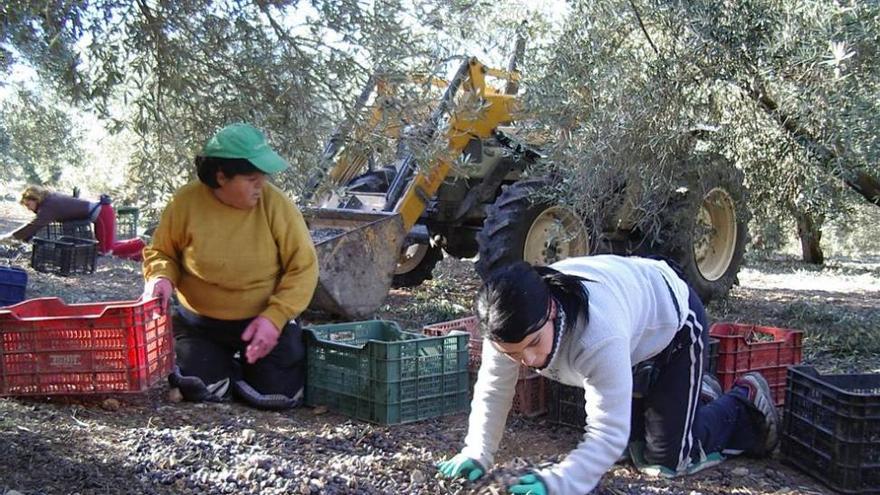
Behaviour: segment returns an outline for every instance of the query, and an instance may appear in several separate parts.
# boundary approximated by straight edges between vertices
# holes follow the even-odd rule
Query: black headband
[[[549,319],[552,311],[552,307],[551,298],[547,298],[546,310],[544,316],[525,331],[524,337],[536,332],[542,328],[546,323]]]
[[[538,330],[548,321],[551,309],[549,288],[542,277],[527,263],[520,262],[508,266],[491,275],[485,284],[478,299],[478,308],[486,335],[493,340],[508,343],[516,343]]]

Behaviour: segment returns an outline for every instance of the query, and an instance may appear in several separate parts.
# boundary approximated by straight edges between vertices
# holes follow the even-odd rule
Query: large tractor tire
[[[686,278],[704,302],[725,296],[737,281],[737,275],[743,260],[748,234],[747,227],[750,215],[747,203],[747,192],[743,184],[743,174],[721,156],[712,156],[696,167],[696,171],[684,178],[685,182],[670,205],[663,221],[662,242],[659,246],[659,252],[679,263]]]
[[[403,287],[412,287],[417,286],[426,280],[433,279],[432,273],[435,266],[443,257],[442,248],[428,244],[412,243],[414,244],[405,245],[401,251],[392,282],[392,287],[398,288]]]
[[[573,210],[542,198],[540,191],[548,186],[548,179],[529,179],[514,183],[505,189],[488,209],[482,230],[478,233],[479,257],[476,268],[481,277],[485,277],[493,270],[508,263],[523,260],[536,265],[547,265],[568,257],[584,255],[589,252],[589,235],[583,221]]]

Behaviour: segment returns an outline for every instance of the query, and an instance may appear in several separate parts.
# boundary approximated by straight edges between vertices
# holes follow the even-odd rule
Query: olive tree
[[[724,2],[669,0],[605,0],[568,2],[565,9],[526,2],[388,0],[366,3],[353,0],[190,0],[162,2],[10,0],[0,12],[0,71],[15,62],[28,63],[67,100],[94,110],[112,130],[125,129],[138,136],[129,173],[131,189],[141,195],[143,204],[157,204],[192,174],[191,162],[200,145],[218,126],[246,119],[267,131],[273,143],[295,166],[278,180],[288,191],[299,192],[320,163],[322,143],[347,119],[358,122],[362,115],[350,115],[353,100],[372,74],[418,71],[443,75],[442,64],[480,46],[495,66],[504,60],[515,32],[531,34],[523,64],[525,104],[518,124],[535,141],[545,141],[544,151],[567,178],[560,191],[599,228],[622,186],[638,190],[627,207],[637,214],[640,229],[663,237],[662,217],[676,173],[695,164],[686,160],[695,150],[724,155],[744,169],[754,200],[765,206],[759,212],[775,211],[798,217],[806,252],[817,245],[823,219],[846,213],[850,190],[874,205],[878,204],[877,70],[878,5],[874,2],[763,0]],[[431,95],[422,90],[409,110],[417,119]],[[561,34],[553,31],[549,18],[566,10]],[[807,257],[818,262],[821,251]]]
[[[6,3],[0,36],[0,58],[7,70],[13,61],[30,64],[67,99],[95,111],[112,130],[126,129],[135,133],[138,141],[129,171],[130,187],[140,193],[143,204],[157,205],[192,174],[192,160],[203,141],[220,126],[235,121],[248,121],[267,131],[274,146],[295,165],[278,182],[293,193],[301,188],[307,171],[315,166],[322,141],[342,118],[354,94],[378,66],[390,71],[418,57],[426,43],[397,18],[403,2],[389,0],[368,5],[357,1],[316,0],[309,2],[284,1],[202,0],[164,2],[104,0],[57,3],[20,0]]]
[[[71,120],[67,112],[53,99],[31,91],[20,90],[5,100],[0,107],[0,180],[9,181],[16,179],[23,179],[28,182],[41,185],[58,185],[65,169],[81,169],[84,165],[84,151],[81,146],[82,132]]]
[[[843,187],[876,206],[880,201],[878,176],[878,67],[876,63],[879,7],[872,3],[801,2],[761,0],[734,2],[602,0],[594,2],[574,2],[562,37],[535,65],[529,95],[531,115],[539,115],[536,126],[559,135],[552,156],[570,170],[569,197],[591,216],[600,218],[617,185],[639,183],[642,192],[632,205],[649,229],[664,207],[663,180],[682,166],[681,153],[701,147],[726,155],[743,167],[754,198],[764,205],[797,215],[806,260],[821,261],[817,236],[823,217],[844,212]]]

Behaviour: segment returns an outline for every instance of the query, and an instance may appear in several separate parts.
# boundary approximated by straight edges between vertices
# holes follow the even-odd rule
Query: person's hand
[[[168,279],[160,276],[159,278],[153,279],[145,283],[144,290],[142,297],[145,300],[154,297],[159,297],[163,310],[167,310],[168,304],[174,289],[172,282]]]
[[[516,484],[508,487],[508,492],[512,494],[546,495],[548,494],[546,486],[540,478],[534,474],[526,474],[528,475],[521,476]]]
[[[244,354],[248,363],[252,364],[269,354],[276,345],[279,337],[280,332],[271,320],[263,316],[257,316],[245,329],[241,336],[242,340],[249,343]]]
[[[484,473],[483,467],[476,461],[462,454],[458,454],[452,458],[437,464],[437,467],[442,476],[448,478],[465,477],[470,481],[474,481],[481,477]]]

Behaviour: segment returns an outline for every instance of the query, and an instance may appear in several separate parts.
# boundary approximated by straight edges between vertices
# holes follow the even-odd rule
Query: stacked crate
[[[95,239],[93,228],[93,224],[90,220],[86,219],[84,220],[71,220],[60,222],[53,222],[47,225],[38,231],[35,236],[47,240],[55,240],[64,236],[85,239]]]
[[[132,239],[137,237],[139,214],[139,210],[137,207],[129,206],[121,206],[116,209],[116,235],[117,239]]]
[[[32,241],[31,266],[37,271],[65,276],[74,274],[93,273],[96,267],[97,259],[97,243],[95,239],[91,220],[71,220],[51,223],[39,231]]]
[[[516,414],[527,417],[535,417],[547,413],[547,405],[548,381],[538,374],[524,366],[520,366],[515,396],[513,400],[512,411]],[[437,336],[446,335],[453,331],[460,331],[469,334],[469,369],[474,376],[480,368],[483,340],[479,333],[478,326],[478,320],[475,316],[461,319],[428,325],[422,328],[422,332],[427,335]]]
[[[786,403],[781,432],[781,452],[784,460],[842,493],[863,494],[880,494],[880,374],[848,374],[822,375],[810,366],[793,366],[788,369]]]

